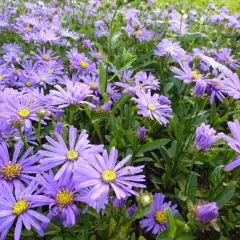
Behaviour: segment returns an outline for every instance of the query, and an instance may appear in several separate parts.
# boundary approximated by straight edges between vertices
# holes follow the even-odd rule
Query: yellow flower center
[[[85,61],[80,61],[79,66],[83,69],[89,68],[88,67],[88,63]]]
[[[71,161],[75,161],[78,157],[78,152],[72,149],[73,150],[69,150],[67,154],[67,159]]]
[[[155,214],[155,219],[159,224],[163,224],[166,223],[166,219],[165,215],[163,211],[157,211]]]
[[[139,36],[142,35],[142,31],[140,30],[138,30],[134,33],[137,33],[135,34]]]
[[[152,104],[148,104],[148,106],[147,106],[150,111],[155,111],[156,109],[156,107]]]
[[[27,32],[31,32],[32,30],[32,28],[28,27],[24,27],[24,30]]]
[[[101,57],[101,53],[99,52],[97,52],[96,55],[96,57]]]
[[[0,81],[3,80],[4,77],[2,76],[0,76]]]
[[[131,83],[131,79],[130,78],[126,78],[126,83]]]
[[[17,215],[19,215],[23,213],[27,210],[29,205],[28,202],[25,201],[25,200],[21,200],[17,202],[16,202],[12,210],[13,213]]]
[[[47,80],[47,78],[45,77],[41,77],[41,79],[40,80],[44,82],[48,81]]]
[[[27,87],[33,86],[32,85],[31,81],[27,81],[26,84]]]
[[[116,179],[116,173],[114,171],[110,170],[107,170],[102,173],[102,178],[104,182],[109,182],[107,183],[114,182]]]
[[[49,74],[53,74],[54,72],[54,70],[53,69],[49,69],[48,72]]]
[[[180,59],[181,61],[185,61],[187,59],[185,57],[181,57]]]
[[[14,48],[10,48],[10,50],[9,48],[10,52],[14,52]]]
[[[45,55],[41,58],[43,58],[43,60],[48,61],[50,60],[50,56],[49,55]]]
[[[27,109],[22,109],[18,111],[18,115],[22,118],[26,118],[30,115],[30,111]]]
[[[9,164],[3,167],[1,171],[2,174],[4,179],[7,180],[12,180],[20,176],[21,171],[22,169],[21,165],[9,163]]]
[[[14,75],[18,75],[20,71],[21,70],[18,69],[14,70]]]
[[[93,82],[90,83],[90,88],[91,90],[95,90],[99,88],[98,87],[97,83]]]
[[[191,75],[193,79],[196,79],[201,78],[202,75],[195,72],[192,72]]]
[[[67,206],[72,204],[73,200],[73,193],[66,190],[62,190],[58,192],[56,196],[56,201],[58,206],[61,208],[67,207]]]

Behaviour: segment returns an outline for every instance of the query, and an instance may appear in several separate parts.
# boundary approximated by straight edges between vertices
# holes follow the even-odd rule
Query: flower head
[[[172,116],[171,115],[172,110],[170,105],[168,104],[162,104],[159,100],[159,95],[157,94],[151,95],[151,91],[149,89],[147,93],[143,92],[140,92],[140,91],[136,94],[138,98],[132,98],[138,105],[139,110],[138,114],[143,116],[144,117],[149,117],[151,120],[156,119],[160,124],[164,124],[165,126],[168,122],[168,118]]]
[[[61,166],[56,175],[54,176],[57,181],[61,176],[66,174],[70,176],[73,170],[76,171],[76,164],[81,160],[86,160],[89,158],[89,154],[96,154],[102,152],[103,145],[96,146],[89,144],[88,135],[84,129],[77,139],[77,129],[70,125],[69,134],[69,143],[67,147],[62,136],[57,132],[55,132],[56,140],[55,140],[48,136],[46,138],[49,144],[44,144],[43,147],[46,150],[40,150],[39,153],[44,158],[40,160],[40,162],[44,170],[52,169],[58,166]]]
[[[5,239],[10,229],[16,221],[14,237],[14,240],[20,240],[23,225],[28,231],[32,227],[42,236],[44,235],[43,230],[41,226],[42,223],[49,224],[49,218],[38,212],[32,209],[37,207],[35,202],[27,199],[27,196],[31,194],[36,189],[37,185],[36,181],[32,181],[29,186],[22,191],[13,193],[8,184],[4,180],[1,184],[0,189],[1,194],[0,197],[0,227],[1,239]]]
[[[118,199],[124,198],[131,195],[139,195],[132,187],[144,188],[146,186],[138,182],[143,182],[145,177],[144,175],[134,175],[143,171],[142,170],[143,166],[135,167],[130,166],[122,167],[130,160],[131,156],[130,154],[118,163],[117,162],[118,155],[118,151],[113,147],[110,152],[109,157],[106,150],[104,150],[102,155],[98,154],[90,156],[88,161],[79,161],[76,170],[74,174],[76,181],[80,183],[76,185],[78,189],[88,187],[92,187],[91,192],[90,190],[91,199],[95,200],[103,195],[108,194],[111,187],[116,195]]]
[[[171,206],[171,201],[167,202],[164,202],[165,195],[157,193],[154,196],[154,200],[152,204],[152,211],[146,215],[146,218],[140,221],[140,224],[141,228],[147,228],[146,230],[147,232],[152,231],[152,234],[156,235],[163,231],[167,228],[167,222],[166,217],[164,212],[165,210],[165,208],[170,207],[172,215],[174,215],[178,212],[176,209],[177,205],[175,205]]]
[[[52,171],[50,171],[49,174],[43,174],[43,176],[38,176],[37,178],[41,186],[41,194],[36,196],[32,195],[26,197],[26,199],[34,202],[40,206],[49,206],[49,210],[50,214],[48,216],[50,220],[54,216],[67,227],[74,226],[79,217],[80,213],[76,205],[76,201],[80,201],[79,197],[81,196],[76,192],[75,188],[75,184],[71,177],[67,179],[64,176],[55,181],[55,179]]]
[[[10,158],[8,149],[5,143],[0,144],[0,182],[6,181],[11,189],[14,187],[20,191],[21,190],[25,188],[24,185],[30,183],[32,178],[33,179],[34,179],[34,175],[41,172],[41,170],[38,165],[35,164],[39,162],[39,161],[41,157],[38,155],[29,156],[29,155],[33,149],[32,147],[27,150],[23,155],[20,155],[20,151],[22,150],[23,144],[22,142],[18,142],[15,146],[14,152],[12,158]]]

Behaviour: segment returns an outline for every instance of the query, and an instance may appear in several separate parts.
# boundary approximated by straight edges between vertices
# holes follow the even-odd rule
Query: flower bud
[[[144,139],[146,135],[146,131],[145,127],[143,127],[139,129],[137,133],[137,136],[139,140],[143,140]]]
[[[61,122],[57,122],[54,132],[55,133],[59,133],[57,134],[63,135],[63,124]]]
[[[143,191],[139,193],[139,195],[136,200],[137,200],[138,204],[144,207],[146,207],[150,205],[153,201],[153,197],[151,193],[149,193],[146,191],[143,192]]]
[[[196,208],[195,213],[195,219],[201,223],[206,224],[207,224],[217,219],[219,214],[218,209],[219,211],[219,209],[215,202],[211,202],[211,203],[201,205]]]
[[[41,119],[45,118],[47,113],[45,109],[41,109],[37,112],[37,116]]]
[[[109,101],[102,106],[102,110],[106,112],[110,112],[111,110],[112,103],[113,102]]]

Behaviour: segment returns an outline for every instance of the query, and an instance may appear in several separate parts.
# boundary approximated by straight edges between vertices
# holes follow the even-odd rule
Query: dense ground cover
[[[0,185],[0,239],[41,239],[62,240],[79,239],[83,240],[108,239],[116,240],[173,239],[177,240],[204,239],[239,239],[240,209],[239,199],[240,131],[239,117],[240,81],[238,76],[240,48],[240,18],[238,14],[239,3],[232,1],[224,3],[230,9],[224,8],[221,1],[214,3],[194,1],[180,3],[155,1],[109,1],[94,0],[90,1],[31,1],[2,1],[0,20]]]

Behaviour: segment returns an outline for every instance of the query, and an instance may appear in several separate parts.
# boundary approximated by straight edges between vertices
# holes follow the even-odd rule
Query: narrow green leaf
[[[233,197],[235,192],[235,188],[228,188],[224,189],[221,193],[221,194],[218,195],[216,199],[214,199],[216,202],[219,208],[222,208],[224,205],[226,203]]]
[[[107,102],[108,100],[108,98],[106,94],[107,81],[105,71],[104,65],[102,61],[99,61],[98,65],[99,77],[99,82],[100,90],[104,100],[104,102]]]
[[[194,204],[195,202],[195,197],[197,189],[197,176],[193,173],[191,173],[188,184],[187,188],[187,192],[186,192],[188,199],[192,201]]]
[[[169,207],[167,207],[164,212],[167,220],[168,226],[168,236],[172,239],[174,239],[175,234],[177,230],[177,228],[174,217],[173,216]]]
[[[225,165],[219,165],[221,166],[217,166],[213,171],[211,175],[211,179],[212,183],[216,186],[219,184],[220,184],[222,177],[222,173],[224,166]]]
[[[138,151],[136,155],[137,156],[138,156],[146,152],[151,151],[155,149],[159,149],[160,147],[161,146],[166,145],[169,141],[169,139],[158,139],[160,140],[156,140],[149,143],[147,143],[141,146]]]

